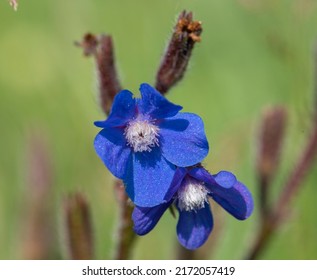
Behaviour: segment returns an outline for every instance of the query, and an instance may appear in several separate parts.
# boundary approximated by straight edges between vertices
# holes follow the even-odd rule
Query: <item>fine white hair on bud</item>
[[[204,183],[194,179],[185,179],[181,187],[178,191],[177,196],[178,202],[178,206],[181,211],[196,211],[200,209],[205,207],[205,202],[209,203],[208,202],[208,190],[205,188]]]
[[[158,135],[159,128],[155,125],[146,120],[134,120],[129,123],[126,128],[124,134],[126,138],[128,145],[133,148],[134,152],[143,152],[145,151],[150,152],[154,147],[159,145]]]

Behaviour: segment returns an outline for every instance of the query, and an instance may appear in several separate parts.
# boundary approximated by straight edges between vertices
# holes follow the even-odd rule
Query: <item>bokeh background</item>
[[[67,258],[65,239],[63,201],[70,192],[79,191],[86,196],[91,208],[97,259],[111,259],[114,251],[117,210],[112,184],[114,180],[94,152],[93,140],[98,130],[92,122],[105,118],[98,104],[96,80],[93,60],[82,56],[82,50],[74,46],[73,41],[80,40],[87,31],[112,34],[114,41],[118,68],[123,86],[138,94],[139,83],[146,82],[153,84],[156,70],[178,14],[184,9],[193,11],[195,19],[203,21],[202,42],[196,45],[186,77],[167,95],[172,101],[183,106],[185,111],[195,112],[204,119],[207,136],[210,142],[211,151],[204,163],[213,173],[223,170],[231,170],[250,188],[255,198],[255,212],[247,221],[241,222],[219,210],[220,220],[215,230],[219,227],[220,233],[208,257],[219,259],[243,259],[255,236],[259,223],[257,188],[255,172],[256,137],[262,111],[266,106],[280,104],[288,107],[289,119],[280,166],[277,170],[270,199],[274,201],[302,149],[309,130],[314,103],[313,84],[313,50],[317,35],[317,2],[313,0],[230,0],[226,1],[208,0],[113,1],[103,0],[86,1],[70,0],[39,1],[35,0],[20,1],[18,11],[14,12],[5,0],[0,0],[0,7],[0,249],[0,259],[23,259],[32,256],[27,250],[34,250],[33,237],[45,228],[48,258]],[[262,259],[317,259],[317,221],[316,217],[317,179],[317,166],[314,165],[292,204],[288,218],[261,255]],[[132,257],[138,259],[169,259],[175,257],[176,239],[176,220],[167,212],[157,226],[150,234],[137,240]],[[50,162],[47,168],[47,186],[34,187],[32,157],[37,151]],[[34,205],[41,188],[49,188],[42,206]],[[33,215],[39,218],[34,222]]]

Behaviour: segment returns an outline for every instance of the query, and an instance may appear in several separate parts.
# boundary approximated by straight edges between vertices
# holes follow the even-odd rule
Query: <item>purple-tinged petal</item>
[[[126,186],[126,190],[128,195],[135,205],[142,207],[153,207],[164,202],[166,202],[165,197],[168,191],[174,175],[176,167],[167,161],[162,157],[160,149],[157,147],[150,152],[141,152],[133,153],[133,164],[128,168],[128,172],[124,182]]]
[[[213,220],[212,215],[209,204],[206,202],[204,207],[196,211],[179,211],[180,213],[178,222],[177,227],[177,233],[179,242],[187,249],[194,250],[198,248],[204,244],[208,238],[208,237],[212,230],[213,226]]]
[[[113,175],[121,179],[124,178],[130,160],[132,160],[131,149],[127,146],[125,138],[123,134],[123,130],[119,128],[104,128],[96,137],[94,141],[94,145],[96,152]]]
[[[94,124],[98,127],[106,128],[107,127],[118,127],[126,125],[128,121],[132,119],[136,113],[136,102],[131,92],[127,90],[123,90],[117,94],[114,99],[111,111],[109,117],[104,121],[96,121]]]
[[[249,190],[241,182],[237,181],[233,187],[229,188],[225,188],[221,186],[210,186],[209,190],[212,190],[210,194],[211,197],[227,211],[236,218],[240,220],[246,219],[252,214],[253,208],[253,199],[251,194]]]
[[[202,182],[206,183],[206,186],[209,191],[212,191],[213,186],[220,186],[224,188],[230,188],[234,186],[236,184],[237,180],[235,176],[235,175],[230,172],[226,171],[221,171],[217,174],[215,175],[211,175],[207,170],[202,167],[196,167],[198,168],[194,168],[189,171],[189,175],[193,177]]]
[[[140,235],[144,235],[150,232],[156,225],[164,213],[168,208],[171,205],[172,201],[167,202],[169,203],[164,203],[154,207],[140,207],[136,206],[133,211],[132,215],[132,219],[134,223],[134,228],[133,228],[136,234]]]
[[[175,194],[179,189],[187,173],[187,172],[186,168],[178,167],[175,172],[174,176],[169,189],[167,193],[164,198],[167,201],[171,200]]]
[[[152,120],[153,119],[160,119],[175,116],[183,107],[174,104],[169,101],[160,93],[154,88],[148,84],[144,83],[140,86],[141,97],[142,97],[139,103],[139,109],[141,114],[150,116]]]
[[[225,209],[231,214],[238,219],[242,220],[247,218],[251,215],[253,208],[253,202],[251,193],[248,190],[243,184],[237,181],[235,175],[227,171],[222,171],[215,175],[211,175],[208,171],[201,167],[197,168],[194,168],[189,171],[189,175],[205,183],[205,187],[209,190],[209,195]]]
[[[230,172],[226,171],[221,171],[215,175],[213,175],[215,179],[217,184],[224,188],[230,188],[234,186],[236,184],[237,180],[235,175]]]
[[[188,172],[190,176],[198,180],[199,181],[209,184],[213,185],[217,183],[215,179],[205,168],[201,167],[197,167],[190,169]]]
[[[176,165],[183,167],[195,165],[203,160],[207,156],[209,149],[208,142],[205,135],[203,121],[199,116],[189,113],[179,113],[175,116],[164,120],[159,124],[160,130],[161,142],[160,142],[163,155],[167,160]]]

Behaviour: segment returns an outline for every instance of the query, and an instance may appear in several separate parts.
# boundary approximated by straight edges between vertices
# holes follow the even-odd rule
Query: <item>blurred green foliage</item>
[[[113,1],[105,0],[83,1],[70,0],[38,1],[34,0],[20,1],[18,11],[14,12],[6,0],[1,0],[0,5],[0,188],[0,259],[23,259],[23,229],[28,197],[33,195],[27,181],[28,165],[27,150],[29,140],[33,134],[40,134],[46,141],[51,159],[53,172],[52,192],[48,204],[54,209],[50,227],[55,253],[52,258],[65,258],[62,200],[69,192],[78,190],[85,194],[91,204],[97,259],[110,259],[113,255],[117,214],[112,183],[113,179],[96,155],[92,143],[99,128],[93,127],[93,121],[105,118],[98,106],[93,59],[83,58],[81,50],[75,48],[73,42],[80,39],[85,32],[108,33],[113,36],[118,66],[123,86],[138,94],[139,83],[146,82],[153,84],[156,71],[176,17],[182,9],[193,11],[195,19],[203,21],[202,43],[196,45],[190,66],[185,78],[167,95],[172,101],[183,106],[185,111],[195,112],[203,117],[212,152],[205,161],[206,167],[214,173],[223,170],[232,170],[253,192],[257,206],[257,186],[254,169],[257,128],[262,109],[267,105],[284,104],[289,109],[290,119],[280,167],[272,191],[272,202],[276,199],[280,189],[302,148],[309,130],[313,104],[313,49],[317,33],[317,3],[313,0],[231,0],[225,1],[209,0]],[[317,169],[316,164],[312,169],[299,194],[293,202],[289,218],[274,237],[262,256],[263,259],[317,259],[317,221],[316,217]],[[223,215],[222,229],[213,258],[228,259],[241,259],[252,242],[257,231],[259,214],[257,208],[251,218],[241,223],[228,215]],[[133,257],[143,259],[169,259],[174,257],[176,238],[176,220],[167,213],[152,233],[138,239]]]

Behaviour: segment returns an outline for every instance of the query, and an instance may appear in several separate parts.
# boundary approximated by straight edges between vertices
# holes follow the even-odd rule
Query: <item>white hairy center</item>
[[[146,120],[137,120],[129,123],[125,130],[125,136],[129,146],[133,148],[134,152],[138,152],[151,151],[156,145],[157,147],[159,143],[158,138],[158,134],[159,128],[148,121]]]
[[[195,211],[205,207],[205,202],[208,202],[208,191],[204,186],[204,184],[196,180],[186,180],[181,188],[178,192],[177,194],[178,202],[178,206],[180,210],[191,211]]]

